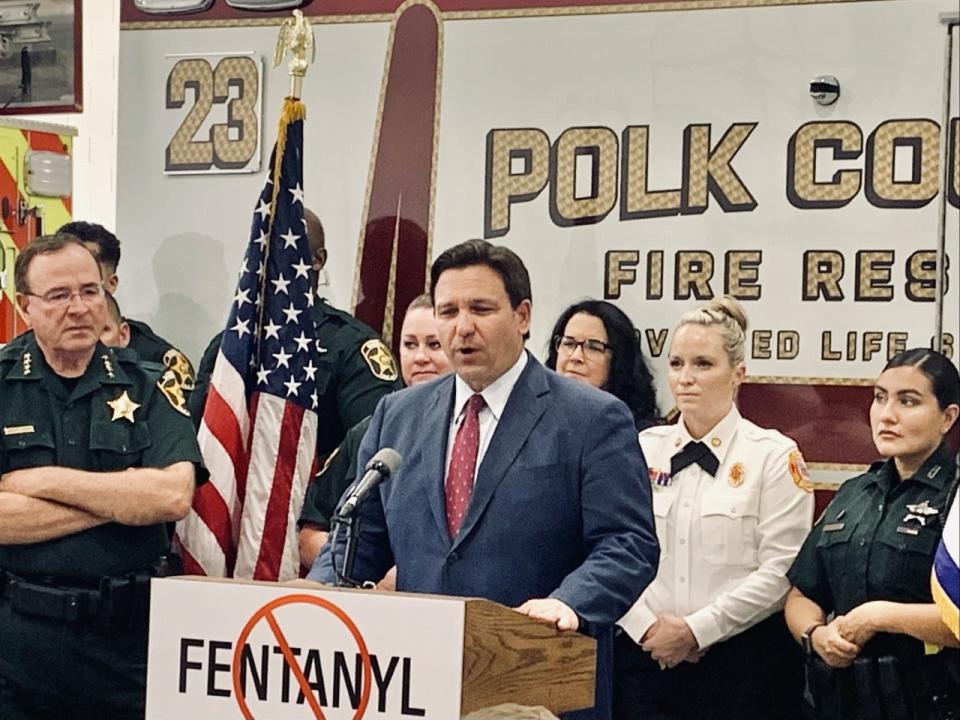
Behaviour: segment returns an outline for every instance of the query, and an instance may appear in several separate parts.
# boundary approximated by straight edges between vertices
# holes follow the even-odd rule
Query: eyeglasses
[[[582,349],[584,356],[598,361],[607,351],[612,349],[610,345],[597,339],[578,340],[570,336],[554,336],[554,346],[559,354],[568,355],[572,355],[578,347]]]
[[[39,298],[45,303],[51,306],[65,306],[69,305],[75,295],[79,297],[81,301],[86,304],[90,304],[103,297],[105,292],[101,283],[92,283],[81,286],[79,290],[75,291],[65,288],[55,288],[42,294],[27,292],[23,294]]]

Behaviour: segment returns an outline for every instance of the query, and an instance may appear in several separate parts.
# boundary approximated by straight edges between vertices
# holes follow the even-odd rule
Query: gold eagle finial
[[[279,65],[288,51],[291,56],[288,65],[289,73],[291,77],[291,86],[290,97],[299,98],[301,94],[302,80],[309,65],[315,61],[316,49],[313,29],[311,24],[304,16],[301,10],[295,9],[291,17],[286,19],[281,25],[275,48],[274,59],[274,67]]]

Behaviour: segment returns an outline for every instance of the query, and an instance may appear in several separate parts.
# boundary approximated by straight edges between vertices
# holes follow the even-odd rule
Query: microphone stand
[[[351,486],[346,500],[339,503],[332,520],[334,527],[330,540],[331,550],[331,562],[337,581],[337,585],[341,587],[372,589],[376,588],[376,583],[368,581],[359,582],[353,578],[353,569],[356,552],[357,540],[360,533],[359,506],[370,492],[382,481],[389,478],[401,460],[401,456],[393,449],[383,448],[367,463],[365,475]],[[344,559],[341,567],[337,568],[337,543],[340,531],[346,527],[346,537],[344,545]]]
[[[333,517],[334,528],[331,540],[331,562],[337,578],[337,587],[373,589],[376,584],[369,581],[359,582],[353,578],[353,567],[356,550],[357,539],[360,533],[360,522],[356,513],[345,518],[338,513]],[[341,567],[337,568],[337,555],[336,550],[339,533],[342,527],[346,527],[346,535],[344,551],[344,560]]]

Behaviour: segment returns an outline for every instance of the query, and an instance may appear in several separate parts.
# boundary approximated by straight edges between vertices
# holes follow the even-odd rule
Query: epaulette
[[[32,328],[29,328],[7,342],[3,347],[10,348],[24,348],[34,336],[34,332]]]
[[[641,435],[649,437],[666,437],[675,430],[675,426],[671,425],[655,425],[641,431]]]
[[[378,337],[377,333],[366,324],[349,313],[333,306],[323,301],[318,301],[319,306],[316,312],[325,314],[328,319],[332,320],[341,328],[347,328],[366,338]]]
[[[137,329],[137,331],[157,344],[165,345],[169,344],[162,338],[145,322],[128,318],[124,318],[124,321],[128,323],[128,325]]]
[[[787,447],[795,445],[795,442],[777,430],[772,428],[764,428],[751,423],[743,427],[745,423],[741,423],[741,427],[744,431],[745,437],[754,440],[765,440],[770,441],[780,446]]]
[[[16,361],[23,351],[23,346],[11,345],[4,345],[0,352],[0,363],[7,361]]]
[[[882,468],[886,462],[885,460],[877,460],[869,465],[867,472],[877,474]]]
[[[140,368],[146,371],[153,382],[161,378],[167,372],[167,368],[161,363],[145,360],[138,358],[137,363]]]
[[[140,358],[136,351],[130,348],[120,347],[112,347],[108,350],[114,357],[119,362],[136,364],[144,362]]]

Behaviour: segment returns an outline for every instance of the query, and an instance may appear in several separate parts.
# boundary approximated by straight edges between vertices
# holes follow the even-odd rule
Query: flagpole
[[[285,99],[279,122],[278,137],[274,155],[274,163],[270,170],[273,188],[269,226],[272,227],[273,215],[280,183],[279,179],[286,140],[286,129],[290,123],[305,118],[305,107],[300,101],[303,79],[309,66],[315,61],[315,44],[312,26],[299,9],[295,9],[290,17],[281,24],[275,47],[273,67],[277,67],[289,51],[288,72],[290,79],[290,91]],[[261,304],[257,324],[255,357],[261,362],[259,340],[263,323],[265,307]],[[269,273],[264,272],[261,277],[261,297],[262,297]],[[269,243],[265,249],[263,258],[264,266],[269,263]]]

